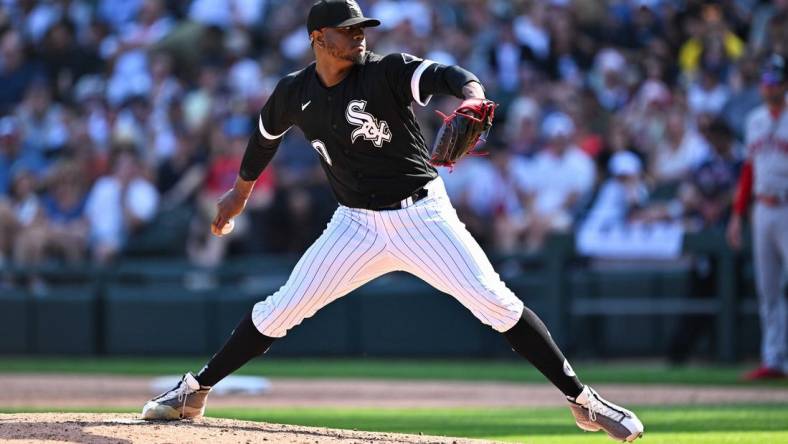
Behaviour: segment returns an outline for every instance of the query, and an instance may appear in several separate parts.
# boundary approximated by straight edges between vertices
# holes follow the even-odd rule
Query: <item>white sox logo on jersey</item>
[[[351,134],[351,142],[353,143],[360,135],[366,140],[371,141],[377,147],[382,147],[383,142],[390,142],[392,137],[390,130],[386,121],[378,121],[371,113],[364,112],[367,102],[363,100],[353,100],[348,105],[346,112],[346,120],[352,125],[357,127]]]

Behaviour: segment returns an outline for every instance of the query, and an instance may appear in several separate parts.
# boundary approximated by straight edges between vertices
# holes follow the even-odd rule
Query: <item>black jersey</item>
[[[440,78],[440,65],[406,54],[395,53],[384,57],[367,51],[363,58],[339,84],[326,88],[317,77],[314,63],[281,79],[260,113],[258,127],[247,149],[275,150],[281,137],[293,124],[300,128],[318,153],[336,198],[345,206],[360,208],[375,208],[391,204],[404,198],[438,175],[429,160],[429,152],[411,106],[412,101],[426,106],[431,94],[444,92],[447,88]]]

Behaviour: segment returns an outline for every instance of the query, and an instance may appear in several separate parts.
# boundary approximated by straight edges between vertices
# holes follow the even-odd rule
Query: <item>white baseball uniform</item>
[[[770,368],[788,370],[788,305],[785,292],[785,278],[788,274],[788,108],[784,108],[779,116],[773,116],[765,105],[752,111],[747,120],[745,134],[748,159],[752,162],[755,204],[752,216],[754,260],[762,335],[761,349],[763,364]]]

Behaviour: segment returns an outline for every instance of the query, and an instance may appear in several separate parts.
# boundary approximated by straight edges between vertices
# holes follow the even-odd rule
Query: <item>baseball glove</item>
[[[432,150],[431,163],[436,166],[446,166],[451,167],[461,158],[467,154],[480,154],[475,149],[479,141],[483,140],[492,125],[496,104],[492,101],[485,99],[471,98],[464,101],[448,116],[440,112],[436,111],[443,119],[443,123],[437,134],[436,140]]]

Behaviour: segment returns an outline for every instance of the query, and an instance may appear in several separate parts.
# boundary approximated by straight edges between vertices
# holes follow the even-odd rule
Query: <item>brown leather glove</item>
[[[475,148],[491,128],[495,109],[497,105],[491,100],[475,98],[471,98],[464,101],[448,116],[436,111],[443,119],[443,124],[439,130],[432,150],[431,163],[437,166],[452,166],[461,158],[469,153],[475,153]]]

